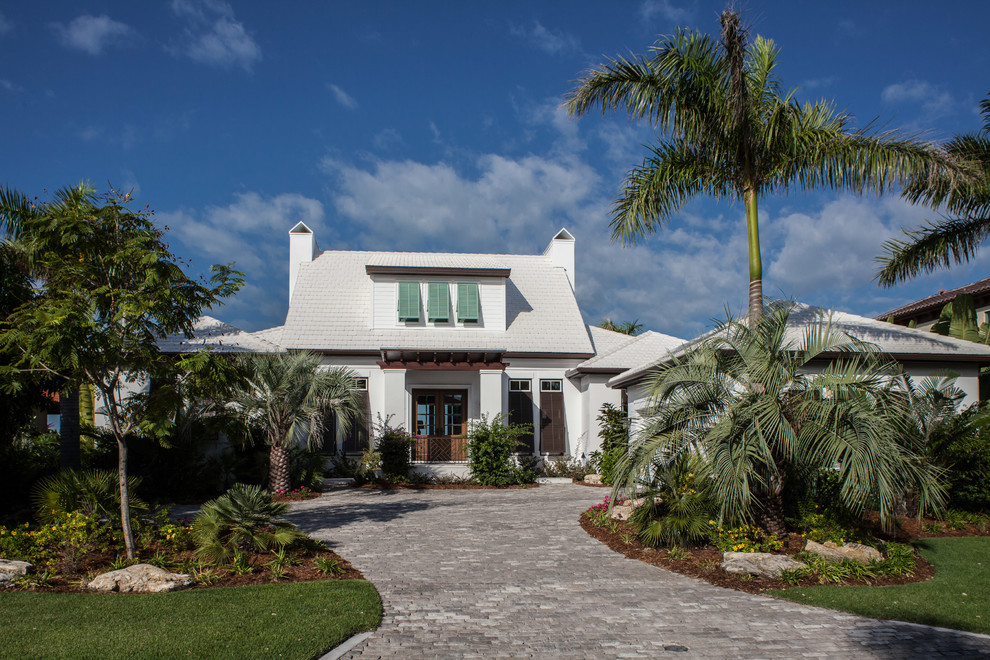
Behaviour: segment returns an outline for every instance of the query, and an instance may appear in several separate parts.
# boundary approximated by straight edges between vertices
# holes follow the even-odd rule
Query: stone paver
[[[549,485],[527,490],[488,490],[376,491],[341,489],[293,506],[290,518],[304,531],[325,540],[364,573],[380,590],[386,615],[380,628],[345,657],[356,658],[649,658],[665,657],[828,658],[990,657],[990,637],[895,622],[874,620],[723,589],[626,558],[587,536],[577,523],[580,512],[603,498],[603,490],[571,485]]]

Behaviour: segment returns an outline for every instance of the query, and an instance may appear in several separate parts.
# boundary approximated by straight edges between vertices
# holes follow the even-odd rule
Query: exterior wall
[[[368,378],[371,424],[377,423],[379,414],[384,418],[391,414],[390,424],[411,431],[415,429],[412,390],[426,388],[468,390],[467,418],[469,422],[477,421],[483,413],[490,417],[507,411],[509,379],[526,379],[532,382],[534,406],[534,441],[539,448],[539,384],[542,379],[561,380],[565,409],[566,454],[577,457],[595,449],[588,449],[587,441],[598,442],[595,417],[602,402],[609,401],[618,404],[621,392],[605,387],[606,377],[596,375],[595,382],[587,385],[565,378],[565,372],[579,363],[580,359],[526,358],[508,360],[509,365],[505,370],[467,371],[450,371],[381,369],[374,357],[340,356],[324,356],[323,365],[349,367],[357,377]],[[456,474],[463,472],[464,464],[430,464],[417,467],[418,472]],[[590,427],[587,400],[596,406],[590,413]]]
[[[572,455],[579,458],[584,458],[601,448],[600,427],[597,417],[603,405],[609,403],[619,408],[621,404],[621,390],[611,389],[606,385],[611,374],[584,374],[578,379],[581,399],[582,425]]]
[[[372,328],[406,328],[413,334],[417,329],[436,328],[455,328],[465,331],[490,331],[505,332],[506,323],[505,279],[498,277],[448,277],[428,275],[417,276],[395,275],[372,275],[372,306],[370,323]],[[450,285],[451,322],[446,323],[434,323],[425,321],[425,303],[427,299],[427,282],[444,282]],[[410,281],[420,283],[420,296],[424,309],[423,319],[418,323],[399,323],[397,306],[399,281]],[[455,285],[460,282],[474,282],[479,284],[479,301],[480,315],[479,322],[465,324],[456,322],[457,296],[457,289]]]

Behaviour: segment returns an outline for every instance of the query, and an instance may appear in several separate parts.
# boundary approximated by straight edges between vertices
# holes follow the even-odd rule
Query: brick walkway
[[[385,614],[382,626],[346,658],[581,658],[732,657],[763,658],[828,657],[990,657],[990,638],[902,623],[873,620],[719,588],[620,556],[586,535],[576,522],[580,512],[600,500],[607,491],[572,485],[549,485],[530,490],[362,491],[344,488],[293,506],[291,518],[304,531],[328,541],[374,583],[383,597]]]

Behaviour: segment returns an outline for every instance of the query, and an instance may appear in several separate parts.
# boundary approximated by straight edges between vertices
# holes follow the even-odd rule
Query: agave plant
[[[66,470],[41,479],[35,485],[32,491],[32,500],[38,520],[43,523],[48,523],[68,512],[80,511],[89,516],[111,517],[119,516],[119,477],[117,471],[107,470],[94,470],[78,471]],[[130,509],[133,514],[148,511],[148,505],[134,494],[141,482],[141,477],[131,476],[128,480],[128,491],[132,494],[130,498]]]
[[[234,557],[235,550],[266,551],[277,546],[285,546],[304,537],[291,523],[277,519],[289,509],[286,504],[274,501],[269,493],[254,485],[236,484],[223,495],[204,504],[193,523],[192,534],[197,557],[209,562],[222,563],[229,561]]]

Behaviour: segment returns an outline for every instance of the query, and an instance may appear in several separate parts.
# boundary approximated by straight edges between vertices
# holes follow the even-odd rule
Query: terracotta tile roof
[[[884,321],[892,315],[896,321],[907,320],[914,316],[928,312],[939,311],[946,304],[952,301],[958,294],[965,293],[975,296],[983,294],[990,294],[990,278],[986,278],[976,282],[950,290],[944,290],[939,293],[908,304],[880,315],[876,319]]]

